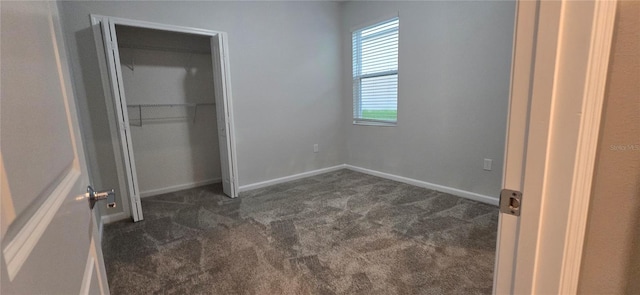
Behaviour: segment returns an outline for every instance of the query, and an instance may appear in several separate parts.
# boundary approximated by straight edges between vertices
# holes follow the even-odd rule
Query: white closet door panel
[[[224,98],[227,94],[224,66],[224,56],[220,53],[223,46],[222,40],[219,34],[211,38],[212,60],[214,72],[214,89],[218,127],[218,135],[220,148],[221,166],[223,190],[225,194],[231,197],[235,197],[236,193],[230,169],[232,169],[230,164],[232,162],[230,141],[228,135],[229,130],[227,122],[230,121],[227,102]]]

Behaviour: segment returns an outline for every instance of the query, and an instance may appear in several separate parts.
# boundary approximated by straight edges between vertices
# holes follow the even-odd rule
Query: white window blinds
[[[355,122],[364,121],[386,123],[397,123],[398,51],[399,19],[397,17],[354,31],[352,37],[354,119]]]

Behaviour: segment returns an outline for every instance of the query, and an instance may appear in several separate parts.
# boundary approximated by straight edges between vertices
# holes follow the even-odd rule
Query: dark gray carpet
[[[238,199],[230,199],[222,195],[220,184],[142,199],[145,220],[139,223],[119,222],[105,226],[103,245],[111,294],[149,294],[153,293],[210,294],[487,294],[491,292],[497,227],[498,208],[451,195],[383,179],[347,170],[334,172],[243,193]]]

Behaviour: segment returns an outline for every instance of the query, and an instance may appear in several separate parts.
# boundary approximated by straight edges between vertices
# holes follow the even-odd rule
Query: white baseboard
[[[342,164],[334,166],[305,172],[288,176],[251,184],[240,186],[239,189],[241,192],[265,187],[299,179],[335,171],[342,169],[347,169],[387,179],[409,184],[455,195],[461,197],[480,202],[496,206],[500,203],[498,198],[462,190],[445,186],[405,177],[391,174],[369,169],[359,167],[347,164]]]
[[[178,191],[197,187],[221,182],[221,178],[215,178],[207,180],[189,183],[177,185],[156,189],[144,191],[140,191],[140,197],[143,198],[162,194],[174,192]]]
[[[419,180],[396,175],[346,164],[341,164],[335,166],[314,170],[292,175],[274,179],[241,186],[239,188],[240,192],[257,189],[273,185],[339,170],[343,169],[347,169],[375,176],[416,186],[430,189],[450,194],[491,205],[498,206],[499,202],[498,198],[462,190]],[[179,185],[150,191],[141,192],[141,197],[145,197],[165,193],[172,192],[195,187],[220,182],[220,178],[188,184]],[[102,216],[102,223],[107,224],[129,218],[131,217],[125,212],[120,212],[114,214]]]
[[[416,186],[430,189],[454,195],[476,201],[496,206],[500,203],[498,197],[492,197],[480,194],[431,183],[423,181],[405,177],[368,169],[346,164],[345,163],[345,168],[355,171],[375,176]]]
[[[295,180],[308,177],[339,170],[347,168],[345,164],[314,170],[292,175],[274,179],[241,186],[239,188],[240,192],[257,189],[273,185]]]
[[[208,180],[173,186],[141,192],[141,197],[147,197],[160,194],[173,192],[177,191],[196,187],[221,182],[221,178],[215,178]],[[111,223],[130,218],[130,214],[126,212],[119,212],[109,215],[105,215],[101,217],[102,224],[108,224]],[[102,233],[102,225],[99,228],[101,235]]]
[[[127,212],[120,212],[112,214],[108,215],[105,215],[101,217],[102,224],[107,224],[123,220],[124,220],[131,217],[130,216]],[[99,229],[102,231],[102,228]]]

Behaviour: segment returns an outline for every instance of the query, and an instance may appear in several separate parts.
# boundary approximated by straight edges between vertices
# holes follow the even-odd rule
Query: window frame
[[[361,118],[355,115],[361,116],[362,112],[361,108],[362,102],[362,91],[361,84],[363,79],[389,76],[396,75],[399,83],[399,51],[397,52],[398,65],[396,69],[371,73],[363,75],[356,72],[356,63],[360,63],[357,68],[361,68],[361,61],[360,59],[356,60],[356,53],[359,57],[362,54],[354,52],[355,47],[360,53],[362,46],[361,42],[356,48],[355,43],[354,33],[359,32],[390,22],[398,20],[398,24],[396,28],[387,29],[365,37],[364,39],[371,39],[397,30],[398,38],[398,48],[399,50],[400,29],[400,18],[398,13],[384,17],[381,17],[362,25],[351,28],[351,41],[352,56],[351,60],[352,76],[352,89],[353,109],[352,116],[354,125],[381,126],[393,127],[397,126],[398,120],[397,114],[399,101],[399,84],[396,89],[396,121]],[[358,41],[362,42],[363,38],[359,38]]]

